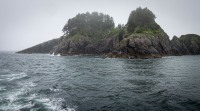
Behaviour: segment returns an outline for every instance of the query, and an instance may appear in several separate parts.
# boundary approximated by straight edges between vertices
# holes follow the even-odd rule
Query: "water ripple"
[[[175,56],[156,59],[125,59],[109,58],[103,59],[98,56],[69,56],[63,57],[51,56],[43,54],[34,54],[30,55],[18,54],[0,54],[0,110],[5,111],[13,111],[17,110],[26,111],[32,110],[58,111],[103,111],[101,110],[110,111],[119,111],[123,110],[130,111],[134,110],[137,111],[178,111],[198,111],[200,108],[200,91],[200,74],[199,76],[200,69],[198,64],[200,63],[200,56],[185,56],[177,57]]]

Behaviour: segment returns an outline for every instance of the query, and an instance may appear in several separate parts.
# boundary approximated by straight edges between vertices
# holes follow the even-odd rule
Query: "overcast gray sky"
[[[68,19],[73,17],[79,13],[91,12],[95,11],[102,12],[109,15],[113,17],[116,25],[120,23],[122,24],[126,24],[129,15],[131,11],[136,9],[137,7],[141,6],[142,8],[147,7],[157,16],[156,21],[165,31],[171,38],[175,35],[179,36],[185,34],[192,33],[196,34],[200,34],[200,0],[0,0],[0,51],[18,51],[51,39],[60,37],[63,33],[62,34],[62,29],[64,25]]]

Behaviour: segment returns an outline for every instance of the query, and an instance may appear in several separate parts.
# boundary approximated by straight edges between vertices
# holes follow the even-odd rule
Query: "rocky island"
[[[155,21],[156,16],[147,8],[142,8],[140,7],[135,10],[131,12],[126,25],[119,24],[116,28],[115,26],[113,18],[108,15],[101,13],[96,12],[90,13],[89,12],[76,15],[74,18],[70,18],[63,28],[64,35],[57,39],[55,39],[45,42],[24,50],[17,52],[18,53],[42,53],[59,54],[63,56],[71,55],[88,54],[92,54],[103,55],[107,57],[132,58],[158,58],[163,56],[176,55],[195,55],[200,54],[200,35],[191,34],[183,35],[179,38],[174,36],[172,40],[170,41],[169,37],[159,25]]]

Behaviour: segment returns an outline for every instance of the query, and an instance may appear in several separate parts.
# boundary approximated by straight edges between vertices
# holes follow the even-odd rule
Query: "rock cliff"
[[[155,58],[170,55],[193,55],[200,54],[200,36],[192,34],[184,35],[179,38],[175,36],[174,36],[172,40],[170,41],[168,36],[166,35],[168,34],[160,35],[147,35],[149,34],[144,35],[136,34],[129,35],[123,34],[125,35],[117,36],[111,36],[95,42],[90,40],[89,39],[84,37],[77,40],[71,39],[72,38],[63,39],[63,37],[62,37],[58,39],[54,39],[43,43],[24,50],[17,52],[20,53],[50,53],[65,55],[70,55],[89,54],[93,54],[102,55],[110,57],[131,58]]]
[[[195,55],[200,54],[200,36],[195,34],[186,34],[188,35],[183,35],[179,38],[178,39],[175,35],[171,41],[172,53],[174,55]]]
[[[114,50],[115,52],[110,53],[109,56],[113,57],[138,58],[152,58],[164,56],[172,54],[171,53],[171,49],[169,37],[166,34],[162,35],[156,35],[141,34],[143,35],[137,34],[133,34],[131,35],[126,37],[125,35],[123,39],[123,40],[116,44],[115,43]]]
[[[147,35],[133,34],[128,36],[124,34],[124,35],[113,36],[105,38],[99,41],[94,42],[84,37],[77,40],[74,40],[70,38],[66,40],[62,37],[58,39],[54,39],[37,45],[27,49],[17,52],[20,53],[51,53],[65,55],[89,54],[93,54],[104,55],[110,57],[134,58],[153,58],[165,56],[170,55],[195,55],[200,54],[200,36],[193,34],[182,35],[180,38],[174,36],[172,40],[170,41],[168,36],[166,35],[168,34],[160,35],[151,35],[145,34]]]
[[[50,40],[49,41],[42,43],[32,47],[25,49],[21,51],[16,52],[18,53],[30,53],[28,54],[35,53],[48,53],[52,50],[54,46],[58,45],[61,41],[61,38],[56,39]]]
[[[200,38],[198,35],[192,34],[183,35],[179,38],[174,36],[172,40],[170,41],[169,37],[161,27],[157,24],[155,20],[155,16],[149,9],[145,8],[143,9],[140,7],[133,11],[132,11],[127,22],[126,26],[120,25],[115,28],[113,18],[108,15],[96,12],[90,13],[89,12],[77,15],[73,18],[68,20],[63,29],[64,34],[61,38],[51,40],[24,50],[17,52],[20,53],[42,53],[59,54],[64,56],[68,55],[91,54],[103,55],[107,57],[133,58],[156,58],[164,56],[173,55],[179,55],[200,54]]]

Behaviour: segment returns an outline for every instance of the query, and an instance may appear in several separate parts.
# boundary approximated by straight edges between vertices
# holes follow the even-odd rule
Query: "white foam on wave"
[[[36,101],[41,102],[43,104],[44,104],[45,107],[51,110],[56,111],[76,111],[75,108],[69,107],[68,107],[65,109],[62,108],[61,105],[62,107],[62,102],[65,101],[61,98],[51,98],[53,99],[45,98],[38,98],[40,99],[36,99]]]
[[[51,55],[50,53],[50,56],[54,56],[54,51]]]
[[[61,91],[59,89],[55,88],[50,88],[50,90],[56,92]]]
[[[174,56],[164,56],[161,58],[167,59],[165,58],[169,59],[173,57]]]
[[[1,75],[4,79],[5,80],[10,81],[23,78],[27,76],[27,74],[23,72],[17,74],[13,74]]]
[[[58,53],[59,54],[55,54],[54,51],[51,55],[50,53],[50,56],[62,56]]]
[[[10,102],[11,104],[15,101],[21,98],[17,98],[21,95],[23,95],[31,90],[31,87],[36,86],[32,84],[34,83],[32,82],[29,82],[25,83],[20,83],[18,84],[22,86],[23,87],[13,92],[9,93],[8,94],[7,98]]]
[[[6,90],[6,87],[4,86],[0,86],[0,91],[2,91]]]
[[[62,56],[59,54],[55,55],[58,56]]]
[[[37,84],[32,81],[28,81],[30,82],[22,82],[18,84],[21,85],[23,87],[27,88],[28,89],[32,87],[35,87]]]
[[[46,108],[55,111],[75,111],[77,107],[74,107],[66,106],[66,108],[64,108],[62,107],[64,99],[60,98],[51,98],[43,97],[34,93],[29,95],[30,90],[31,91],[33,87],[38,86],[32,81],[21,81],[17,83],[21,88],[11,91],[13,92],[8,92],[6,96],[5,95],[5,99],[9,101],[9,103],[7,105],[3,106],[0,107],[0,110],[19,110],[23,108],[33,108],[37,103],[41,104]],[[14,74],[8,77],[7,76],[8,80],[12,80],[24,77],[27,75],[25,73],[21,73],[19,74]],[[21,104],[20,104],[16,101],[21,101],[21,99],[25,99],[30,102],[25,103]],[[54,91],[58,91],[60,90],[56,88],[52,88],[50,90]],[[15,76],[17,75],[21,77],[19,77]],[[28,94],[27,97],[26,94],[27,94]],[[3,87],[2,88],[3,90]],[[25,95],[25,98],[24,96]]]
[[[29,103],[21,105],[19,104],[10,104],[7,106],[2,106],[1,105],[0,110],[7,111],[19,111],[21,109],[27,107],[25,108],[29,108],[33,107],[33,104],[31,102],[27,102]]]
[[[9,102],[9,104],[0,108],[2,108],[2,110],[19,110],[26,107],[26,108],[30,108],[34,105],[30,102],[29,102],[25,104],[16,104],[16,101],[20,100],[21,98],[22,100],[21,96],[24,95],[32,89],[30,88],[36,86],[36,84],[35,84],[31,81],[29,82],[21,82],[17,84],[21,86],[22,87],[14,91],[7,93],[7,96],[4,98],[7,99]],[[36,95],[31,95],[31,97],[29,98],[24,98],[30,100],[36,97]]]
[[[9,103],[6,105],[1,107],[2,110],[6,110],[11,111],[9,110],[13,111],[16,110],[17,111],[24,107],[24,106],[28,106],[32,105],[28,103],[29,104],[23,105],[18,104],[14,103],[19,99],[18,97],[23,94],[25,93],[25,89],[24,88],[20,88],[22,89],[18,89],[17,91],[6,93],[8,94],[6,98],[7,101],[8,99]]]
[[[21,109],[24,108],[32,108],[37,104],[39,103],[40,104],[46,108],[53,111],[76,111],[77,106],[72,107],[68,106],[65,107],[67,108],[63,109],[62,104],[64,100],[65,99],[59,98],[52,98],[42,97],[39,95],[35,94],[35,93],[30,95],[30,96],[26,98],[26,99],[31,102],[28,102],[24,104],[16,104],[16,101],[20,99],[19,97],[24,94],[25,88],[21,88],[20,90],[10,93],[8,97],[6,98],[9,100],[9,104],[5,106],[2,106],[0,109],[5,110],[16,110],[16,111]]]

